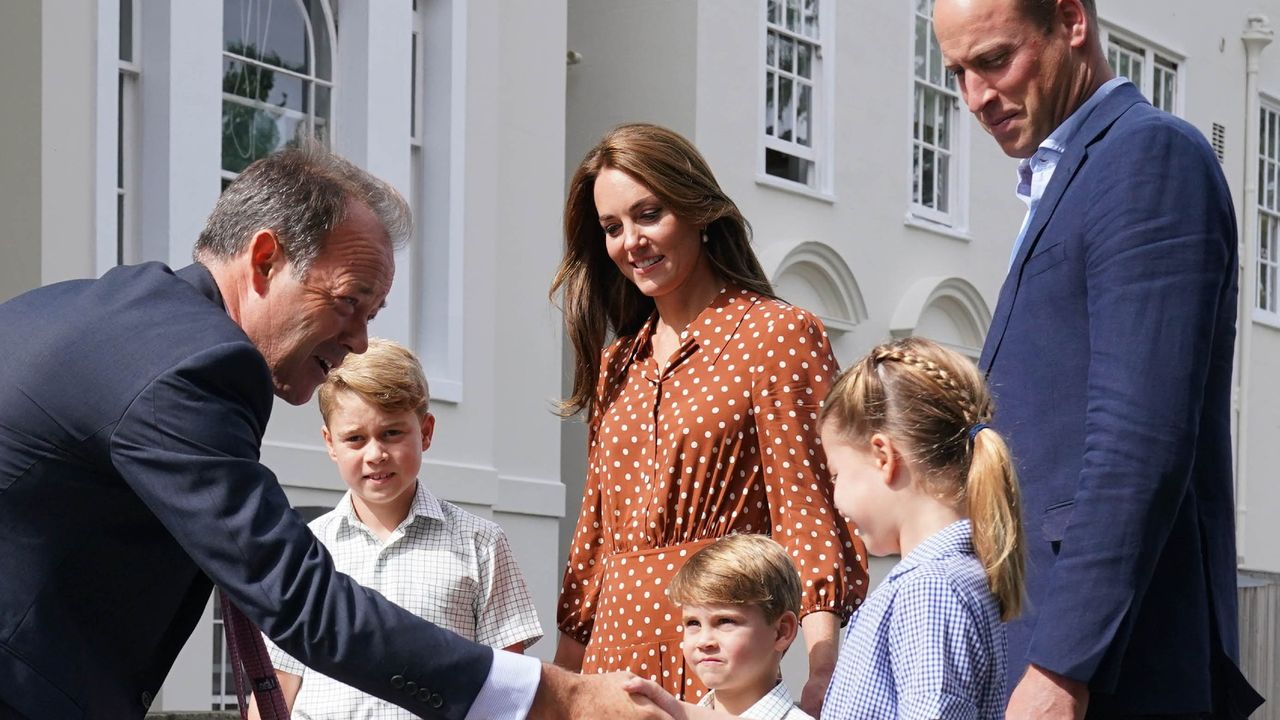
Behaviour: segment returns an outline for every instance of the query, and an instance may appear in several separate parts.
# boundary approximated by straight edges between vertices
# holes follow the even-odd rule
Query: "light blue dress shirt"
[[[1033,155],[1020,161],[1018,167],[1018,183],[1016,189],[1017,196],[1028,208],[1009,260],[1011,266],[1016,258],[1038,205],[1062,156],[1074,140],[1079,130],[1098,105],[1118,87],[1130,82],[1122,77],[1116,77],[1104,84],[1041,143]]]

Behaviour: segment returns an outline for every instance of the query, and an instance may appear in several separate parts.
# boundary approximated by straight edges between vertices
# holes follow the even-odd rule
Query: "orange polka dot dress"
[[[695,702],[705,690],[681,654],[680,612],[666,596],[666,586],[687,557],[715,539],[738,531],[769,534],[786,548],[802,577],[802,615],[821,610],[836,612],[846,619],[866,594],[866,550],[832,504],[832,485],[820,444],[816,415],[838,369],[821,322],[806,311],[730,285],[681,333],[681,346],[661,373],[650,348],[655,316],[633,337],[620,338],[604,350],[589,434],[588,476],[558,608],[560,631],[586,645],[582,672],[625,670],[653,679],[680,698]]]

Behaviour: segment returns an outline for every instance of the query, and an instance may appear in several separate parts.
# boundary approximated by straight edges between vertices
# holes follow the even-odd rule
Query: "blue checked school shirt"
[[[910,552],[864,602],[848,623],[837,666],[822,709],[821,720],[883,719],[1003,719],[1007,646],[998,603],[989,589],[984,569],[974,554],[969,520],[960,520],[935,533]]]

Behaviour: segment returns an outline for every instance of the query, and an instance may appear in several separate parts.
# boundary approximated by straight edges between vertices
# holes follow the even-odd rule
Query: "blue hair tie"
[[[989,428],[988,424],[979,422],[970,427],[968,431],[968,438],[971,443],[976,439],[977,434],[983,430]]]

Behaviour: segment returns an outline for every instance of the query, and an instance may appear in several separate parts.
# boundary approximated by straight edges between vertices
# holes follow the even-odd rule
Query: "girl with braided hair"
[[[1018,485],[1009,451],[1001,436],[987,425],[993,408],[983,379],[970,360],[925,339],[910,338],[879,346],[836,380],[820,417],[821,438],[835,482],[835,506],[857,524],[868,551],[876,555],[901,554],[902,559],[851,618],[821,717],[1003,718],[1007,659],[1004,622],[1018,615],[1023,597],[1024,559]]]

